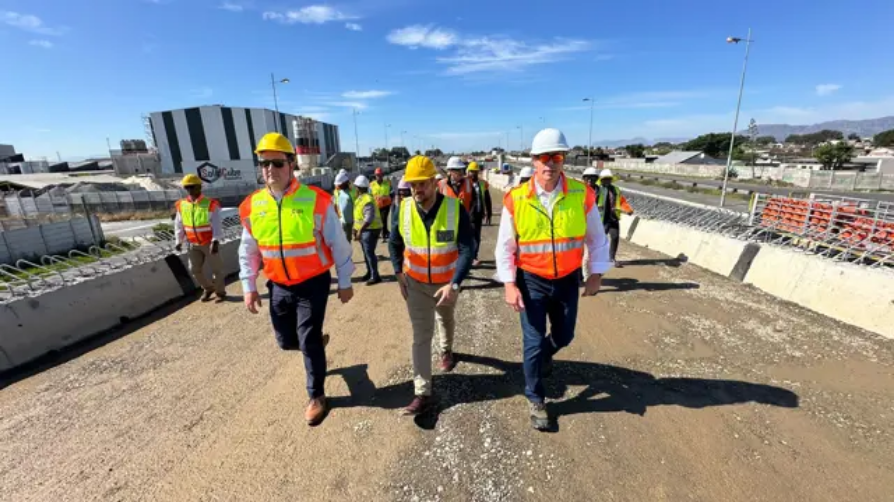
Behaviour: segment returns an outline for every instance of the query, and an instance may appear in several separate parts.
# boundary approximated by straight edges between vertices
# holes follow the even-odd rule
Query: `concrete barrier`
[[[674,257],[684,255],[687,261],[716,273],[729,277],[733,272],[748,242],[746,242],[665,222],[639,218],[631,238],[632,243],[656,250]],[[621,236],[629,235],[629,229],[634,219],[622,219]]]
[[[762,245],[743,281],[782,299],[790,301],[822,314],[880,334],[888,338],[894,338],[894,275],[890,271],[837,262],[787,249]]]
[[[51,352],[59,350],[150,312],[171,301],[194,291],[197,287],[189,272],[186,253],[150,263],[142,264],[120,271],[88,280],[35,297],[19,299],[0,306],[0,371],[12,369]],[[240,240],[222,243],[220,249],[224,264],[224,273],[230,275],[239,271],[237,253]]]

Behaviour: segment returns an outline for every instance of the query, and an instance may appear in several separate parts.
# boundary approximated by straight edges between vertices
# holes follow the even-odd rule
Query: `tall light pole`
[[[724,206],[726,193],[734,148],[735,138],[737,127],[744,86],[746,76],[750,45],[752,41],[750,27],[746,39],[746,47],[741,78],[733,129],[731,133],[730,145],[726,167],[724,174],[720,203],[720,207]],[[727,43],[738,44],[743,39],[735,37],[727,37]]]
[[[388,128],[392,126],[391,125],[386,123],[384,124],[385,142],[386,160],[387,162],[390,158],[390,152],[388,146]]]
[[[400,135],[401,137],[401,145],[402,147],[406,147],[406,145],[404,141],[404,134],[408,133],[406,132],[408,131],[401,131]]]
[[[516,128],[520,130],[520,153],[523,153],[524,147],[524,142],[523,127],[524,126],[520,125],[516,127]]]
[[[356,108],[353,108],[353,115],[355,134],[355,146],[357,155],[360,156],[359,142],[359,138],[357,124],[357,116],[359,113]]]
[[[278,117],[279,113],[278,106],[278,101],[276,89],[276,81],[273,73],[271,73],[271,87],[272,87],[275,109],[277,115],[274,119],[275,131],[279,133],[279,122]],[[284,84],[291,82],[288,78],[284,78],[278,82]]]
[[[592,139],[593,113],[594,99],[590,98],[584,98],[583,101],[590,103],[590,112],[589,131],[587,149],[587,166],[588,168],[592,166],[591,161]]]

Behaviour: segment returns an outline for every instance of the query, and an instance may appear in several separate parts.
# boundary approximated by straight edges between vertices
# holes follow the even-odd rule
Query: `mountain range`
[[[676,144],[688,141],[690,138],[683,137],[667,138],[656,138],[651,140],[643,137],[636,137],[631,139],[613,140],[600,140],[594,142],[594,146],[613,148],[622,147],[629,145],[639,144],[648,145],[652,145],[656,143],[665,142]]]
[[[854,132],[862,138],[871,137],[878,133],[889,130],[894,129],[894,115],[879,118],[862,120],[835,120],[809,125],[768,124],[764,125],[758,124],[758,136],[774,136],[778,142],[784,141],[789,135],[813,133],[823,130],[831,130],[840,131],[846,136]],[[747,130],[742,130],[739,134],[747,134]]]

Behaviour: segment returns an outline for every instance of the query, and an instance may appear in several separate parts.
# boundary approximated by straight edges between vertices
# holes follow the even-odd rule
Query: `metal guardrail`
[[[73,250],[66,255],[45,255],[40,258],[40,264],[25,260],[18,260],[15,265],[0,264],[0,303],[23,297],[33,297],[60,288],[78,283],[91,278],[115,272],[140,264],[158,261],[171,254],[176,254],[174,233],[166,231],[150,231],[142,235],[120,241],[108,242],[103,247],[91,246],[87,251]],[[223,218],[224,236],[222,242],[227,242],[241,238],[242,227],[237,216]]]

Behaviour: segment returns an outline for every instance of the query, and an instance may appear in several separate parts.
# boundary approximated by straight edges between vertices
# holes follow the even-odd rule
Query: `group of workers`
[[[345,304],[353,298],[351,238],[361,242],[367,267],[366,284],[380,283],[375,247],[381,234],[388,245],[392,264],[413,331],[412,356],[415,394],[401,413],[414,416],[425,412],[433,405],[431,345],[437,330],[440,371],[451,372],[458,363],[453,348],[456,303],[464,281],[478,261],[482,225],[491,225],[492,205],[488,183],[479,178],[480,168],[474,161],[467,165],[457,156],[447,162],[448,177],[441,177],[431,159],[420,155],[410,159],[396,192],[379,168],[372,183],[362,174],[351,183],[344,171],[337,174],[335,195],[295,179],[295,152],[288,139],[278,133],[267,133],[255,149],[265,186],[245,199],[238,209],[243,228],[238,255],[245,307],[255,315],[262,305],[256,286],[259,270],[263,270],[269,295],[269,311],[277,343],[282,350],[299,350],[303,353],[309,399],[304,416],[309,426],[321,423],[329,411],[324,388],[328,336],[322,332],[331,280],[331,267],[336,269],[338,299]],[[505,193],[495,253],[497,277],[504,286],[505,303],[519,314],[522,332],[525,387],[531,425],[539,431],[553,427],[545,403],[544,379],[550,376],[554,355],[573,340],[582,280],[584,297],[598,293],[603,275],[613,266],[616,247],[606,236],[616,236],[620,212],[632,212],[608,172],[594,178],[595,171],[586,170],[583,183],[565,175],[563,167],[568,145],[562,132],[548,127],[533,138],[531,173],[522,172],[519,184]],[[218,255],[219,205],[200,195],[200,182],[178,206],[178,246],[183,234],[197,250],[192,272],[201,271],[201,260]],[[215,283],[201,283],[207,297],[222,292]]]

